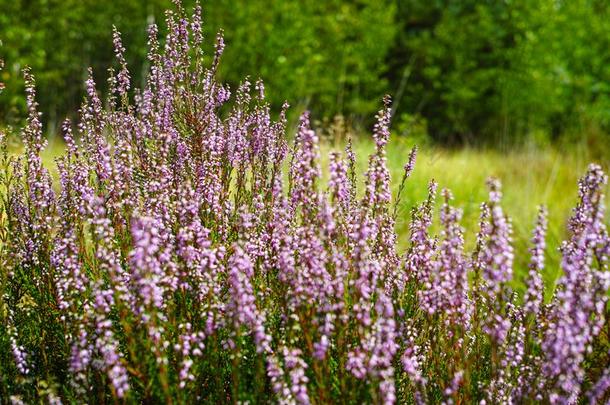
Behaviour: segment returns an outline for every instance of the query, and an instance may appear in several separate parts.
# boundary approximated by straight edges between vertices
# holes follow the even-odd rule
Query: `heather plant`
[[[181,6],[166,13],[167,35],[162,42],[154,25],[149,28],[150,69],[145,87],[133,90],[119,31],[113,33],[117,69],[109,73],[110,97],[101,101],[92,76],[86,82],[87,93],[77,123],[64,122],[65,153],[56,160],[58,179],[53,179],[39,156],[45,147],[33,75],[25,69],[28,120],[21,132],[25,153],[16,157],[7,152],[7,134],[2,134],[0,244],[2,308],[0,312],[0,398],[7,403],[318,403],[528,403],[602,403],[610,399],[610,329],[608,304],[610,239],[605,224],[604,188],[608,177],[593,164],[578,184],[579,202],[569,223],[570,236],[561,247],[563,273],[550,296],[544,297],[546,209],[541,207],[532,233],[530,269],[524,280],[515,279],[511,221],[502,209],[502,189],[498,178],[488,180],[489,198],[482,205],[475,251],[466,251],[460,212],[449,190],[441,189],[442,206],[436,214],[437,182],[430,181],[427,199],[412,209],[406,252],[397,251],[396,204],[414,168],[417,150],[411,151],[397,197],[393,201],[386,155],[392,109],[386,97],[372,133],[375,144],[364,178],[364,189],[359,190],[352,146],[329,156],[328,184],[323,184],[318,134],[311,129],[307,113],[302,115],[295,138],[287,137],[286,105],[274,119],[262,83],[246,80],[233,92],[215,78],[224,48],[222,33],[218,35],[211,65],[202,64],[201,10],[197,6],[189,17]],[[512,290],[517,281],[527,285],[522,297]],[[441,225],[437,236],[429,230],[437,216]]]

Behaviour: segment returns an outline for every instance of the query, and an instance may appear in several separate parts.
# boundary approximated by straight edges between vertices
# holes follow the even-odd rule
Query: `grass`
[[[549,213],[549,225],[547,237],[547,267],[544,277],[547,288],[552,288],[561,271],[559,263],[560,257],[558,248],[567,235],[567,221],[577,200],[577,181],[584,174],[589,163],[594,162],[601,164],[607,173],[610,161],[591,159],[591,154],[581,147],[564,152],[553,148],[526,148],[505,152],[470,148],[454,150],[426,146],[419,149],[415,170],[406,184],[398,211],[397,225],[399,237],[399,251],[404,251],[408,244],[408,228],[411,208],[426,198],[428,181],[435,179],[439,184],[439,189],[449,188],[455,197],[453,203],[463,209],[463,224],[466,229],[465,237],[467,247],[472,248],[475,242],[481,203],[488,198],[485,182],[490,175],[501,179],[503,186],[503,208],[512,220],[516,253],[515,272],[518,278],[522,279],[526,276],[529,257],[527,252],[539,204],[545,204]],[[387,158],[392,180],[393,191],[395,196],[403,171],[403,166],[413,145],[406,137],[393,137],[388,145]],[[368,138],[361,137],[353,144],[360,173],[366,170],[367,158],[374,148],[373,142]],[[323,157],[326,149],[342,149],[343,141],[323,147]],[[609,186],[605,194],[610,192]]]

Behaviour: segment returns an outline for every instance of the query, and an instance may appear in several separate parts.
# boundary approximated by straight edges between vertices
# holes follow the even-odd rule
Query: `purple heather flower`
[[[489,199],[481,208],[480,226],[472,259],[465,254],[461,210],[451,205],[451,194],[444,189],[438,234],[433,234],[437,183],[429,183],[428,198],[413,210],[405,255],[399,256],[395,225],[404,184],[413,171],[418,149],[411,149],[392,212],[390,173],[386,163],[392,111],[387,97],[373,130],[374,147],[363,179],[357,178],[356,158],[350,139],[343,155],[330,153],[327,173],[320,168],[320,139],[303,113],[292,149],[288,144],[287,103],[276,116],[266,98],[263,82],[245,80],[234,90],[216,79],[224,46],[222,32],[218,35],[211,65],[204,65],[201,6],[197,3],[190,18],[178,0],[175,11],[166,12],[167,35],[161,39],[156,25],[149,26],[148,73],[143,88],[131,90],[123,43],[117,30],[112,30],[117,67],[109,79],[110,93],[102,100],[90,70],[85,85],[86,94],[77,125],[62,123],[66,154],[56,160],[58,180],[55,184],[40,155],[46,146],[32,74],[25,69],[27,118],[23,132],[24,156],[0,155],[7,173],[0,176],[0,229],[0,263],[6,267],[2,313],[6,312],[9,368],[19,384],[6,386],[12,402],[39,400],[90,402],[110,393],[117,402],[141,399],[160,402],[176,396],[179,402],[238,401],[252,383],[273,392],[272,401],[287,404],[344,400],[394,403],[401,400],[463,402],[482,395],[482,403],[552,402],[557,403],[598,402],[608,397],[609,370],[600,372],[598,345],[606,328],[610,248],[603,193],[607,179],[600,167],[593,164],[579,184],[579,202],[569,223],[570,238],[561,246],[563,274],[549,304],[544,305],[542,276],[545,250],[546,212],[541,208],[533,235],[527,289],[521,308],[511,290],[514,254],[511,223],[500,206],[502,195],[498,180],[489,180]],[[30,298],[48,310],[42,320],[28,302]],[[40,391],[39,379],[67,383]],[[46,371],[39,366],[60,360]],[[1,134],[0,145],[6,150],[6,136]],[[357,386],[353,393],[336,391]],[[319,185],[328,173],[328,187]],[[367,390],[367,398],[354,397]],[[360,180],[366,188],[357,193]]]
[[[599,403],[610,390],[610,365],[604,371],[601,376],[593,386],[586,394],[590,404],[595,404]]]
[[[450,206],[449,201],[453,198],[448,190],[443,190],[445,201],[441,210],[441,223],[443,227],[441,234],[442,239],[438,251],[438,257],[431,259],[423,264],[430,266],[428,278],[424,280],[419,296],[421,305],[431,314],[443,314],[447,316],[450,323],[460,325],[466,330],[469,324],[471,308],[468,298],[468,281],[467,276],[468,264],[464,256],[463,248],[464,242],[461,228],[459,223],[461,216],[461,211]]]
[[[89,280],[83,271],[78,257],[77,242],[73,229],[67,229],[63,238],[58,238],[55,247],[51,253],[50,262],[58,274],[56,282],[57,287],[58,305],[59,309],[63,312],[62,318],[66,321],[66,314],[70,316],[76,316],[73,312],[80,303],[81,299],[89,284]]]
[[[300,119],[299,129],[295,139],[296,149],[290,169],[291,191],[290,189],[291,206],[293,210],[298,206],[301,206],[306,216],[317,206],[317,194],[316,181],[321,176],[321,171],[317,163],[319,156],[318,138],[314,131],[310,129],[308,113],[303,113]]]
[[[119,72],[116,78],[116,87],[111,90],[117,92],[121,96],[125,96],[130,87],[130,77],[124,55],[125,49],[123,46],[120,34],[116,27],[113,26],[113,40],[115,56],[120,66]]]
[[[405,266],[406,276],[408,280],[414,280],[420,283],[429,283],[433,267],[433,259],[436,249],[436,240],[430,236],[428,230],[432,223],[432,212],[436,196],[437,183],[432,180],[429,184],[429,191],[428,198],[419,208],[413,210],[412,219],[409,226],[410,230],[410,240],[411,246],[405,257]],[[401,281],[398,285],[400,289],[404,288],[404,281]]]
[[[390,184],[390,177],[386,162],[386,152],[385,148],[390,136],[389,128],[391,116],[391,109],[389,96],[384,99],[384,109],[379,112],[377,116],[377,121],[374,128],[373,135],[376,147],[375,151],[369,158],[369,166],[366,175],[366,188],[363,203],[369,210],[382,211],[386,209],[391,199]]]
[[[10,338],[11,348],[16,367],[21,374],[26,375],[30,373],[30,368],[29,368],[27,359],[28,355],[23,346],[18,344],[15,337],[11,336]]]
[[[347,174],[347,168],[344,162],[340,158],[338,153],[332,153],[330,156],[330,165],[329,172],[330,170],[329,189],[331,190],[332,196],[338,204],[341,209],[346,213],[348,213],[350,208],[350,186]]]
[[[414,326],[408,323],[405,327],[405,331],[403,339],[404,343],[404,350],[400,358],[403,369],[409,377],[412,383],[418,386],[424,386],[427,382],[423,372],[423,368],[422,368],[425,358],[421,347],[416,344],[417,333]]]
[[[298,349],[289,349],[284,346],[283,351],[284,362],[290,379],[290,391],[297,403],[304,405],[311,404],[307,390],[307,384],[309,380],[305,373],[307,365],[301,358],[302,352]]]
[[[545,238],[547,226],[547,213],[546,208],[540,207],[537,221],[532,240],[532,245],[530,252],[532,257],[529,267],[529,276],[527,282],[527,291],[524,298],[524,309],[526,313],[537,314],[543,302],[544,295],[543,282],[541,277],[541,273],[544,269],[545,253]]]
[[[231,257],[228,266],[228,278],[231,300],[227,308],[233,318],[236,327],[243,326],[247,327],[250,332],[254,334],[258,353],[267,353],[271,351],[270,344],[270,338],[266,333],[264,329],[264,317],[258,310],[256,306],[256,300],[251,282],[253,275],[252,263],[249,258],[241,248],[236,246],[235,251]]]
[[[501,199],[501,183],[496,179],[492,178],[488,180],[488,184],[490,191],[489,195],[491,215],[491,229],[488,243],[483,252],[483,259],[486,265],[483,272],[487,285],[488,292],[492,295],[499,294],[502,284],[512,280],[512,264],[514,256],[511,237],[512,231],[512,227],[509,219],[505,216],[501,207],[499,204]]]
[[[600,332],[600,326],[604,321],[604,311],[610,279],[593,268],[593,257],[599,240],[605,236],[605,227],[598,214],[603,196],[601,189],[607,182],[607,178],[598,166],[591,165],[585,177],[580,180],[579,185],[580,200],[569,223],[572,234],[569,240],[562,245],[562,267],[564,274],[559,280],[550,314],[550,323],[545,333],[542,348],[545,357],[542,369],[544,377],[554,385],[548,389],[551,402],[562,403],[572,403],[578,398],[585,375],[583,363],[593,339]]]

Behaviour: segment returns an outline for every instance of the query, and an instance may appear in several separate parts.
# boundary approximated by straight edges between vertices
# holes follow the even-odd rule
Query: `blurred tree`
[[[123,31],[133,50],[137,41],[142,42],[142,33],[147,21],[146,9],[133,9],[133,2],[128,2],[120,8],[118,3],[101,4],[95,1],[54,0],[1,0],[0,37],[3,43],[0,52],[8,63],[3,78],[9,89],[0,100],[4,122],[12,122],[22,118],[25,103],[21,70],[26,65],[31,66],[36,77],[39,89],[38,98],[42,110],[47,116],[45,122],[53,127],[63,115],[76,109],[81,101],[82,88],[88,66],[92,66],[100,79],[110,65],[112,56],[111,28],[114,23]],[[131,35],[137,30],[139,35]]]
[[[146,26],[155,16],[159,16],[170,1],[159,0],[112,2],[103,2],[91,0],[0,0],[0,38],[3,43],[0,52],[7,65],[3,78],[8,89],[0,99],[0,108],[5,120],[9,122],[21,118],[24,105],[21,70],[26,65],[31,66],[39,87],[38,97],[41,109],[47,116],[47,122],[52,126],[66,114],[76,110],[81,101],[83,85],[88,67],[92,66],[100,84],[104,88],[106,71],[112,63],[112,24],[116,25],[123,34],[124,42],[129,45],[128,60],[132,66],[142,66],[145,54]],[[136,68],[134,72],[135,80],[141,80],[140,69]]]
[[[513,7],[507,2],[467,0],[461,1],[436,1],[414,0],[399,3],[399,11],[402,21],[396,53],[403,54],[403,58],[395,59],[392,69],[395,75],[394,83],[406,65],[410,71],[410,78],[400,107],[410,112],[417,112],[426,117],[433,137],[444,142],[468,140],[481,135],[489,129],[496,130],[503,111],[502,85],[509,76],[512,55],[517,47],[517,39],[522,29],[516,22],[511,12]]]
[[[278,106],[285,100],[312,109],[320,116],[331,116],[340,111],[366,115],[375,109],[387,87],[384,61],[394,36],[394,8],[391,1],[366,0],[350,1],[334,0],[326,2],[293,0],[241,1],[216,0],[204,3],[205,31],[211,43],[217,30],[224,28],[228,45],[222,72],[225,79],[235,86],[247,75],[265,79],[271,100]],[[105,88],[106,71],[113,63],[111,32],[114,24],[121,31],[133,77],[140,82],[146,51],[146,27],[150,22],[163,20],[163,10],[173,7],[170,0],[135,0],[108,2],[87,0],[0,0],[0,38],[3,42],[0,52],[8,64],[3,78],[9,89],[0,99],[1,115],[9,122],[22,116],[24,102],[20,69],[29,64],[37,78],[41,108],[53,125],[80,104],[87,67],[92,66],[101,89]],[[195,1],[185,1],[185,7],[190,8]]]
[[[235,1],[219,0],[206,4],[208,28],[214,30],[224,26],[227,44],[223,74],[230,83],[238,83],[246,75],[263,78],[269,90],[268,94],[273,102],[279,105],[286,99],[292,104],[297,103],[311,109],[320,116],[330,116],[339,112],[348,112],[354,114],[368,114],[379,106],[379,100],[388,87],[383,75],[386,69],[384,61],[394,37],[394,7],[390,1],[368,0],[349,1],[333,0],[322,2],[314,0],[287,1],[283,0],[245,1],[236,6]]]
[[[338,113],[352,118],[372,117],[384,92],[394,95],[397,126],[407,131],[413,121],[422,124],[436,141],[446,143],[512,143],[542,136],[551,139],[577,134],[595,134],[598,142],[607,142],[610,124],[610,3],[600,0],[362,0],[208,0],[203,2],[207,55],[211,54],[214,35],[223,27],[227,46],[220,74],[234,88],[247,76],[265,80],[268,96],[276,108],[287,99],[296,109],[309,108],[316,118],[329,118]],[[113,64],[111,32],[114,24],[122,33],[133,80],[140,84],[145,66],[147,24],[163,22],[163,10],[174,7],[171,0],[131,0],[102,2],[90,0],[0,0],[0,57],[7,64],[0,77],[8,88],[0,97],[0,120],[7,124],[23,118],[24,100],[20,68],[30,64],[38,80],[40,104],[52,131],[65,114],[75,112],[81,101],[87,67],[92,66],[101,91],[105,89],[106,70]],[[189,11],[195,0],[184,0]]]
[[[410,0],[397,2],[397,19],[400,25],[395,46],[388,55],[391,83],[396,84],[400,112],[422,115],[427,121],[431,135],[438,141],[451,143],[480,142],[499,143],[520,141],[541,131],[556,138],[560,134],[594,127],[607,132],[610,109],[608,67],[610,32],[610,3],[598,0],[557,1],[553,0],[508,0],[498,1],[458,0]]]

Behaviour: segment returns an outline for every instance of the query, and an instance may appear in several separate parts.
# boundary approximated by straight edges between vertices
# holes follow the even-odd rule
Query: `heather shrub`
[[[215,79],[224,46],[222,35],[218,35],[211,66],[202,64],[200,8],[188,17],[183,9],[167,13],[168,34],[161,44],[154,25],[149,29],[150,70],[145,87],[132,91],[120,33],[113,32],[118,69],[109,77],[110,97],[102,102],[91,77],[86,83],[87,93],[77,123],[64,122],[65,154],[56,160],[58,178],[55,182],[39,156],[44,146],[32,72],[25,70],[28,119],[21,132],[25,152],[14,158],[6,149],[7,135],[2,134],[0,244],[2,307],[0,314],[0,398],[7,403],[158,403],[229,402],[328,403],[601,402],[609,400],[610,372],[608,305],[610,239],[606,227],[603,189],[608,177],[593,164],[578,185],[579,200],[569,224],[570,236],[562,246],[562,274],[551,296],[544,297],[541,275],[545,266],[546,211],[542,206],[532,232],[530,272],[524,280],[514,280],[511,220],[503,213],[501,185],[497,179],[488,180],[489,199],[481,204],[480,227],[474,252],[464,250],[461,214],[449,190],[441,190],[442,206],[436,213],[437,183],[430,181],[428,198],[412,209],[406,252],[397,252],[394,226],[401,192],[393,199],[385,152],[391,116],[390,99],[386,98],[372,133],[376,148],[369,158],[363,189],[359,190],[351,144],[329,157],[328,182],[322,185],[318,134],[310,128],[308,115],[303,113],[295,138],[288,142],[285,107],[274,118],[266,101],[263,83],[245,81],[233,92]],[[405,188],[416,161],[416,148],[407,160],[399,191]],[[527,287],[523,297],[512,291],[512,283],[523,281]],[[429,227],[438,214],[441,232],[434,236]]]

